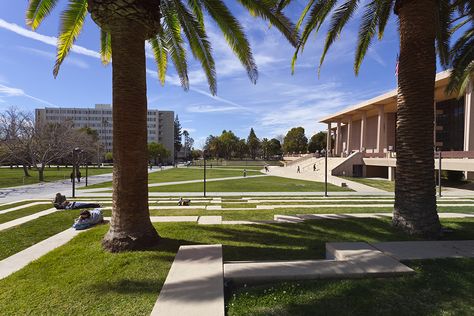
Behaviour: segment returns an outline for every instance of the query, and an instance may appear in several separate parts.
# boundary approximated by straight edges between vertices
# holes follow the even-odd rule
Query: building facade
[[[348,157],[356,153],[360,153],[353,164],[348,163],[345,168],[341,168],[345,174],[359,176],[378,176],[391,178],[394,174],[396,151],[397,89],[348,108],[324,118],[320,122],[328,124],[328,139],[333,140],[328,142],[328,150],[333,156],[342,157]],[[463,97],[459,98],[454,94],[446,94],[445,89],[449,81],[449,70],[436,74],[434,103],[435,113],[433,134],[436,150],[442,152],[443,162],[443,170],[465,171],[467,176],[472,177],[474,169],[474,156],[474,94],[472,81]]]
[[[106,152],[112,151],[113,145],[113,130],[112,107],[110,104],[96,104],[94,108],[47,108],[35,110],[35,118],[37,123],[52,123],[61,122],[69,120],[73,122],[74,126],[78,128],[83,128],[87,127],[97,131],[104,150]],[[174,160],[174,111],[163,111],[148,109],[147,130],[148,142],[155,142],[163,144],[170,152],[169,162]]]

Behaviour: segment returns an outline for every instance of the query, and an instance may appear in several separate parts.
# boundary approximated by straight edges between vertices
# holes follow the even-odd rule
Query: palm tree
[[[354,69],[357,75],[362,61],[375,35],[381,40],[391,12],[398,16],[400,43],[399,65],[398,69],[397,126],[396,136],[397,150],[395,201],[393,216],[393,225],[411,234],[419,234],[429,237],[437,237],[441,229],[436,207],[434,164],[433,120],[434,112],[434,85],[436,70],[436,51],[443,65],[448,65],[450,30],[454,7],[450,1],[442,0],[372,0],[365,5],[361,20],[355,56]],[[332,13],[323,51],[320,61],[320,67],[329,49],[360,5],[360,0],[346,0],[342,2],[334,0],[309,0],[297,23],[297,28],[305,23],[293,60],[293,71],[297,55],[304,47],[311,33],[318,31],[327,18]],[[281,0],[279,4],[280,10],[289,4],[292,0]]]
[[[206,74],[211,93],[216,94],[216,76],[210,43],[206,34],[204,22],[204,13],[214,20],[221,30],[229,45],[245,68],[251,81],[255,82],[258,74],[249,43],[240,24],[221,0],[128,0],[69,0],[68,6],[62,14],[57,49],[57,58],[53,73],[57,75],[61,64],[81,31],[86,16],[89,12],[93,20],[101,29],[101,56],[104,63],[113,62],[113,136],[114,140],[113,153],[114,160],[113,183],[113,211],[109,230],[103,240],[104,249],[114,252],[146,248],[157,244],[159,236],[149,220],[147,174],[147,114],[145,40],[150,43],[155,56],[160,82],[164,83],[169,58],[171,58],[182,85],[186,90],[189,85],[187,71],[186,53],[183,33],[186,39],[193,55],[201,64]],[[290,42],[295,44],[297,40],[294,28],[287,18],[274,9],[275,1],[263,0],[259,1],[239,0],[240,4],[254,15],[267,20],[285,35]],[[57,4],[59,0],[30,0],[26,15],[28,24],[34,31]]]
[[[463,96],[469,83],[474,84],[474,1],[468,1],[465,5],[461,4],[458,8],[459,16],[454,20],[455,24],[452,30],[453,33],[459,30],[465,30],[452,47],[450,56],[451,58],[451,66],[453,69],[450,76],[450,82],[447,88],[448,94],[457,91],[459,97]]]

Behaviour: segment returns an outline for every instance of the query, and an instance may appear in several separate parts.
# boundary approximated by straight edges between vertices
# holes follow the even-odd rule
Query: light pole
[[[439,197],[442,197],[442,187],[441,182],[442,164],[442,156],[441,149],[438,149],[439,169],[438,172],[438,177],[439,193]]]
[[[203,151],[204,167],[204,171],[203,169],[204,173],[203,190],[204,197],[206,197],[206,151]]]
[[[75,147],[72,152],[73,168],[71,180],[72,180],[72,197],[75,198],[75,178],[77,173],[76,168],[76,153],[81,150],[80,149],[79,147]]]

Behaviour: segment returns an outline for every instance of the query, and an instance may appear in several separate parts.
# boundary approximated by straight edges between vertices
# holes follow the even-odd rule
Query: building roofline
[[[320,123],[325,123],[336,122],[340,120],[344,117],[350,115],[350,113],[354,114],[363,111],[371,110],[377,105],[384,105],[396,102],[397,94],[397,89],[394,89],[375,97],[357,104],[348,107],[329,116],[324,117],[319,120]],[[436,74],[435,82],[435,86],[437,87],[442,85],[446,85],[450,75],[451,70],[446,70]]]

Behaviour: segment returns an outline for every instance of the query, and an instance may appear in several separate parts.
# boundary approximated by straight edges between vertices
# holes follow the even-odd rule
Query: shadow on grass
[[[397,278],[349,280],[324,280],[276,283],[244,288],[234,288],[234,295],[228,296],[228,315],[383,315],[471,315],[474,311],[474,259],[444,259],[406,262],[417,271],[416,275]]]

